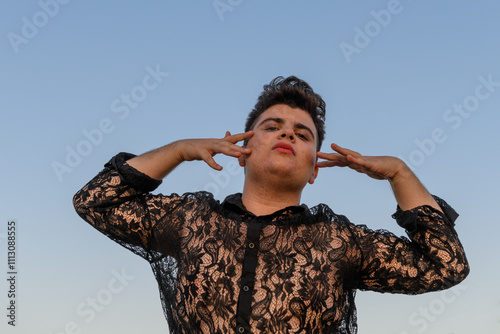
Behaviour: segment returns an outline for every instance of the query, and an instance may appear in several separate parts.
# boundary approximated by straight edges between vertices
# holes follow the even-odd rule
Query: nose
[[[282,133],[281,134],[281,138],[287,138],[287,137],[292,141],[294,141],[295,138],[293,130],[289,129],[284,129]]]

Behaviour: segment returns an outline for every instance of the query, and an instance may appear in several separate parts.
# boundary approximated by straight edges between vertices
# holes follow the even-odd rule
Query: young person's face
[[[302,184],[302,188],[307,182],[313,183],[318,171],[316,164],[317,130],[310,115],[306,111],[283,104],[278,104],[269,108],[260,115],[253,128],[254,134],[247,143],[247,147],[252,149],[252,153],[244,158],[240,159],[240,164],[247,167],[247,173],[272,173],[278,177],[282,176],[285,182],[296,184]]]

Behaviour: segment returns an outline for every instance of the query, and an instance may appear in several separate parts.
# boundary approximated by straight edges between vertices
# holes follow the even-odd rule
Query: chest
[[[186,316],[201,326],[214,326],[221,330],[233,328],[238,325],[245,329],[261,327],[260,331],[275,331],[270,326],[319,326],[323,323],[331,323],[341,318],[341,311],[345,305],[345,293],[344,286],[346,274],[349,270],[347,236],[333,226],[325,223],[287,226],[276,224],[265,224],[258,222],[241,223],[226,221],[216,224],[199,221],[187,226],[183,236],[178,264],[176,298]]]

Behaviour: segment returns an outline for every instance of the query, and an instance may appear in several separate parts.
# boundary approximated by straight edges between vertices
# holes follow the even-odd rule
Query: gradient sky
[[[98,233],[76,215],[71,203],[72,195],[95,175],[109,158],[122,150],[138,154],[182,138],[222,137],[226,130],[239,133],[264,84],[279,75],[296,75],[309,82],[327,103],[327,134],[323,150],[328,152],[331,141],[367,155],[392,155],[404,158],[431,192],[444,198],[460,213],[456,227],[471,263],[471,274],[461,285],[448,291],[409,296],[358,292],[357,301],[360,334],[398,334],[437,333],[441,334],[496,333],[500,331],[499,219],[496,210],[499,200],[500,52],[500,4],[494,0],[473,2],[407,0],[375,1],[258,1],[238,0],[170,1],[85,1],[1,1],[0,5],[0,73],[1,137],[0,266],[7,277],[7,222],[15,219],[18,233],[17,328],[7,326],[7,280],[0,279],[1,333],[168,333],[154,278],[148,263]],[[357,224],[386,229],[403,236],[404,232],[390,217],[396,206],[388,184],[345,169],[322,169],[315,184],[306,188],[302,200],[311,207],[322,201]],[[233,159],[217,156],[216,160],[226,169],[218,174],[201,162],[183,163],[156,191],[164,193],[209,189],[221,200],[228,194],[242,190],[243,172],[232,168]]]

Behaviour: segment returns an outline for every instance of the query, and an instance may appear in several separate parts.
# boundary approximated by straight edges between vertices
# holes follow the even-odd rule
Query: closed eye
[[[304,140],[308,140],[307,141],[309,140],[309,136],[307,134],[301,133],[300,132],[295,134],[300,138]]]

